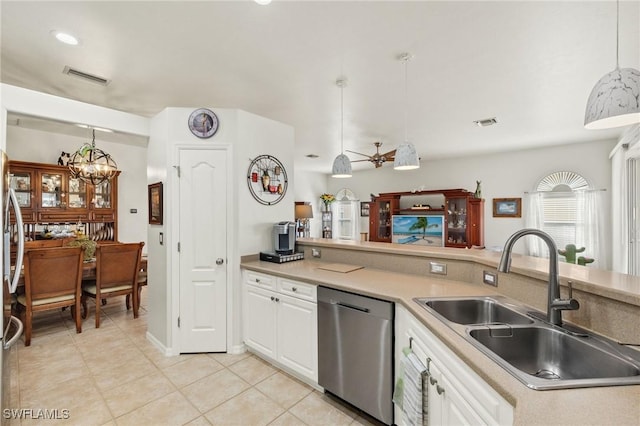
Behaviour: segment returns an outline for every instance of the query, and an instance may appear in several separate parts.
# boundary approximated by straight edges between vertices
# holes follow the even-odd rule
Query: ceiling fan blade
[[[396,151],[396,149],[393,150],[383,154],[380,155],[383,156],[387,159],[391,159],[395,157]]]
[[[350,161],[351,163],[356,162],[360,162],[369,161],[373,162],[372,161],[371,159],[364,159],[360,160],[352,160]]]
[[[371,156],[366,154],[364,154],[357,152],[349,150],[344,150],[347,152],[353,153],[356,154],[370,158],[371,158]]]

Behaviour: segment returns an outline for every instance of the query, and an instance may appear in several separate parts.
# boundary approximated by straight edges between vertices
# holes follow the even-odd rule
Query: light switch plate
[[[483,271],[483,282],[486,284],[491,285],[497,287],[498,285],[498,281],[497,274],[492,272],[486,271],[487,270]]]
[[[430,261],[429,269],[431,274],[447,275],[447,266],[445,263],[431,262]]]

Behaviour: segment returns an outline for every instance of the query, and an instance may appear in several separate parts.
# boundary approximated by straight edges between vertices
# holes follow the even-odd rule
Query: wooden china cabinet
[[[117,176],[98,185],[92,185],[71,177],[69,169],[65,166],[17,161],[9,161],[10,187],[14,189],[23,219],[26,239],[49,238],[57,232],[76,230],[79,226],[86,235],[96,240],[117,241]],[[15,229],[15,217],[11,213],[11,224]]]
[[[443,189],[441,190],[426,190],[422,191],[382,193],[372,199],[370,206],[370,216],[369,225],[370,241],[393,242],[393,217],[401,215],[414,216],[442,216],[443,227],[442,232],[442,238],[446,247],[484,247],[484,199],[474,198],[474,193],[463,189]]]

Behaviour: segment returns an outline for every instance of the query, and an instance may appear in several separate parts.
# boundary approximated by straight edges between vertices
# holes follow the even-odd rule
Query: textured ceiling
[[[449,2],[413,1],[274,1],[267,7],[248,1],[103,2],[1,1],[1,82],[150,117],[168,106],[238,108],[292,125],[295,129],[295,159],[297,168],[328,172],[334,157],[340,152],[340,92],[334,81],[341,75],[349,80],[344,91],[344,147],[353,151],[373,153],[375,140],[383,142],[382,152],[393,149],[404,139],[406,111],[409,139],[416,144],[421,159],[428,159],[617,138],[624,129],[589,131],[582,128],[586,101],[597,79],[615,68],[616,3],[612,1]],[[640,0],[620,2],[620,66],[640,69]],[[65,65],[112,80],[106,87],[63,74]],[[63,29],[82,39],[80,45],[73,47],[58,43],[49,32]],[[404,51],[415,55],[409,64],[406,96],[403,64],[395,58]],[[496,116],[499,124],[485,128],[476,127],[472,121]],[[374,167],[367,162],[354,164],[356,169]],[[310,152],[320,156],[316,160],[304,157]]]

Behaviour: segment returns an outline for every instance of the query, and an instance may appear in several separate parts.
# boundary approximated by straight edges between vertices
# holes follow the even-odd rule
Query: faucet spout
[[[498,267],[498,272],[508,273],[510,269],[513,246],[517,240],[526,235],[533,235],[542,239],[547,245],[549,252],[549,272],[548,293],[547,316],[547,321],[558,326],[562,326],[562,321],[561,310],[575,310],[579,308],[579,304],[577,300],[570,298],[565,300],[560,298],[560,292],[557,251],[557,246],[550,235],[538,229],[527,228],[517,231],[507,239],[503,251]]]

